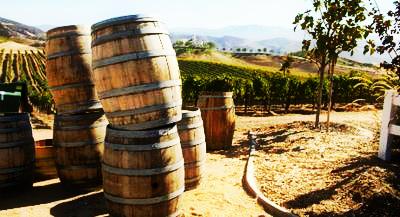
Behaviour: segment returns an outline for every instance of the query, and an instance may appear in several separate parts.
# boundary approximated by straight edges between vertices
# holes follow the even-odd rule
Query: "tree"
[[[262,50],[260,48],[256,50],[259,52],[260,54]]]
[[[242,51],[245,52],[247,51],[247,48],[242,48]]]
[[[263,52],[267,52],[267,48],[263,48]]]
[[[241,48],[237,48],[236,51],[239,52],[241,51]]]
[[[207,42],[206,45],[206,49],[208,49],[212,50],[216,48],[216,45],[212,42]]]
[[[292,64],[294,60],[290,55],[287,55],[283,60],[283,61],[281,64],[280,72],[281,71],[282,71],[285,79],[286,100],[285,101],[285,112],[287,113],[289,109],[290,105],[290,80],[292,80],[288,78],[288,74],[290,73],[290,69]]]
[[[373,18],[373,22],[368,26],[373,29],[379,36],[381,43],[380,45],[376,46],[375,42],[371,40],[367,41],[369,42],[364,49],[364,53],[370,52],[371,54],[375,52],[381,54],[388,53],[391,59],[391,62],[384,61],[380,66],[394,73],[400,78],[400,43],[398,40],[398,36],[400,33],[400,1],[398,0],[392,3],[395,5],[394,10],[387,11],[387,17],[381,13],[378,5],[376,5],[369,14]]]
[[[282,64],[281,62],[281,67],[279,71],[282,71],[284,75],[285,78],[287,74],[290,73],[290,69],[292,64],[294,61],[293,57],[290,56],[290,55],[286,55],[288,56],[284,57]]]
[[[332,98],[333,76],[336,63],[340,53],[346,51],[352,54],[354,49],[360,39],[367,38],[372,31],[362,24],[366,19],[367,10],[363,5],[363,0],[313,0],[313,9],[297,15],[294,22],[296,25],[295,29],[300,26],[302,30],[305,30],[312,38],[303,40],[303,50],[308,52],[307,57],[317,64],[318,68],[319,78],[318,96],[315,128],[319,127],[319,118],[321,110],[322,98],[322,89],[326,67],[329,66],[329,70],[328,74],[330,83],[329,90],[328,116],[327,121],[329,131],[329,121]]]

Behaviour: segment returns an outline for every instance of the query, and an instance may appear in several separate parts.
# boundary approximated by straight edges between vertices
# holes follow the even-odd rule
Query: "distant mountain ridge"
[[[263,40],[257,41],[231,36],[226,36],[218,37],[199,35],[181,34],[177,34],[171,33],[171,40],[174,42],[178,40],[188,40],[194,38],[200,41],[209,41],[215,43],[220,50],[224,48],[229,51],[232,47],[233,52],[238,48],[245,48],[248,50],[253,49],[255,53],[258,49],[262,49],[267,48],[268,51],[277,54],[282,54],[301,50],[301,41],[295,41],[280,37]]]
[[[41,29],[23,24],[15,21],[0,17],[0,36],[7,37],[14,37],[32,39],[38,39],[43,38],[45,34]]]
[[[214,42],[220,49],[224,48],[228,50],[232,49],[241,48],[251,49],[255,52],[259,49],[267,48],[269,52],[273,51],[274,54],[281,54],[300,51],[302,45],[301,41],[305,38],[306,34],[301,31],[294,32],[293,29],[281,27],[273,27],[254,25],[231,26],[213,29],[201,28],[171,28],[171,35],[172,41],[181,40],[187,40],[194,37],[198,40],[209,41]],[[360,42],[360,45],[356,48],[353,57],[348,53],[344,53],[340,56],[362,63],[371,63],[376,64],[389,59],[388,55],[381,55],[375,54],[371,56],[363,54],[363,48],[366,42]]]

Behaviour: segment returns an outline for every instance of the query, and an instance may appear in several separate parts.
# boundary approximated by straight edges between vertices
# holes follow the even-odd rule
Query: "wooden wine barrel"
[[[178,122],[181,118],[181,82],[179,69],[175,54],[168,33],[165,29],[164,25],[153,18],[139,15],[132,15],[105,20],[92,26],[92,37],[93,69],[96,87],[107,117],[113,127],[118,129],[139,130],[155,128]]]
[[[112,216],[158,217],[171,216],[178,216],[180,195],[184,192],[184,161],[182,155],[182,151],[176,125],[170,125],[163,128],[145,131],[127,131],[115,129],[109,126],[107,129],[105,147],[103,162],[103,187],[106,200],[109,211]]]
[[[43,140],[35,141],[35,180],[44,180],[58,177],[55,162],[55,148],[52,143],[53,143],[53,139],[47,139]]]
[[[232,92],[201,92],[199,98],[196,105],[200,108],[204,125],[205,134],[206,138],[206,142],[207,150],[216,150],[225,149],[231,147],[232,143],[235,126],[235,109],[233,100],[232,96]]]
[[[56,163],[58,175],[62,183],[71,186],[76,186],[84,188],[91,188],[101,183],[101,160],[104,147],[104,143],[106,127],[108,123],[103,111],[99,111],[97,112],[80,114],[78,115],[56,115],[54,123],[54,131],[53,142],[56,149]]]
[[[30,118],[28,113],[16,113],[0,116],[0,191],[11,189],[9,188],[31,187],[33,182],[34,157],[35,157],[34,141],[32,135],[32,130],[30,122]]]
[[[46,67],[46,74],[51,92],[53,96],[58,114],[67,114],[78,113],[86,111],[101,109],[101,105],[96,92],[92,75],[91,62],[91,49],[90,44],[91,38],[90,33],[90,29],[80,26],[73,25],[71,26],[65,26],[52,29],[47,32],[46,51],[47,56]]]
[[[183,156],[185,163],[185,190],[189,190],[194,188],[199,185],[204,170],[204,166],[206,157],[206,145],[203,124],[201,113],[199,108],[191,107],[186,107],[182,112],[182,120],[178,124],[178,130],[181,142],[182,152],[183,150]]]

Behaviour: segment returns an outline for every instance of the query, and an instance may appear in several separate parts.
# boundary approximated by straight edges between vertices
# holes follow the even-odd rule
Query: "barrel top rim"
[[[204,95],[219,96],[232,96],[233,94],[233,92],[229,91],[228,92],[220,91],[201,91],[200,94],[200,96]]]
[[[131,22],[139,22],[143,19],[144,19],[148,18],[149,20],[147,21],[158,21],[158,19],[157,19],[152,16],[145,14],[136,14],[132,15],[128,15],[117,17],[107,19],[96,23],[91,26],[91,28],[92,32],[97,30],[111,26],[115,24],[121,24]]]
[[[69,121],[91,118],[98,117],[100,118],[104,116],[105,118],[105,114],[104,111],[99,109],[100,110],[96,110],[84,113],[80,113],[71,115],[69,114],[56,114],[55,117],[55,122],[58,121]]]
[[[62,32],[58,33],[55,32],[65,29],[69,29],[70,28],[72,29],[68,31],[81,32],[86,32],[89,36],[90,32],[90,27],[87,25],[81,24],[77,24],[79,25],[68,25],[56,27],[48,30],[46,33],[47,36],[51,35],[52,36],[60,34],[64,34]],[[74,28],[76,29],[73,29]]]
[[[185,118],[199,116],[201,115],[200,109],[199,107],[195,107],[189,106],[187,107],[182,107],[182,117]]]

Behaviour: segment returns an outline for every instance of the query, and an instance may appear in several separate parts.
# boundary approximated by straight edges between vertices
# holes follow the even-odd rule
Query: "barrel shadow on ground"
[[[261,149],[265,152],[269,152],[273,148],[275,153],[276,151],[274,148],[273,143],[282,142],[286,140],[290,135],[292,135],[304,132],[304,131],[289,132],[285,129],[286,130],[281,130],[277,131],[264,133],[256,135],[256,140],[260,146],[256,149]],[[249,141],[246,136],[245,139],[238,139],[234,145],[228,149],[215,151],[208,151],[211,153],[224,155],[229,158],[239,158],[242,160],[246,160],[248,156],[249,150]],[[305,140],[312,139],[312,137],[306,138],[302,137],[297,140]],[[288,151],[282,149],[279,154]],[[243,133],[246,135],[248,133]]]
[[[0,195],[0,210],[4,210],[23,207],[30,206],[38,205],[40,204],[52,202],[69,198],[76,196],[84,192],[78,191],[74,191],[65,188],[62,184],[58,182],[43,186],[37,186],[30,189],[22,190],[24,189],[16,189],[12,191],[6,193],[2,192]]]
[[[56,217],[80,217],[97,216],[101,215],[102,216],[109,216],[105,204],[103,192],[99,192],[94,194],[84,196],[74,200],[61,203],[55,206],[50,209],[50,214]]]

